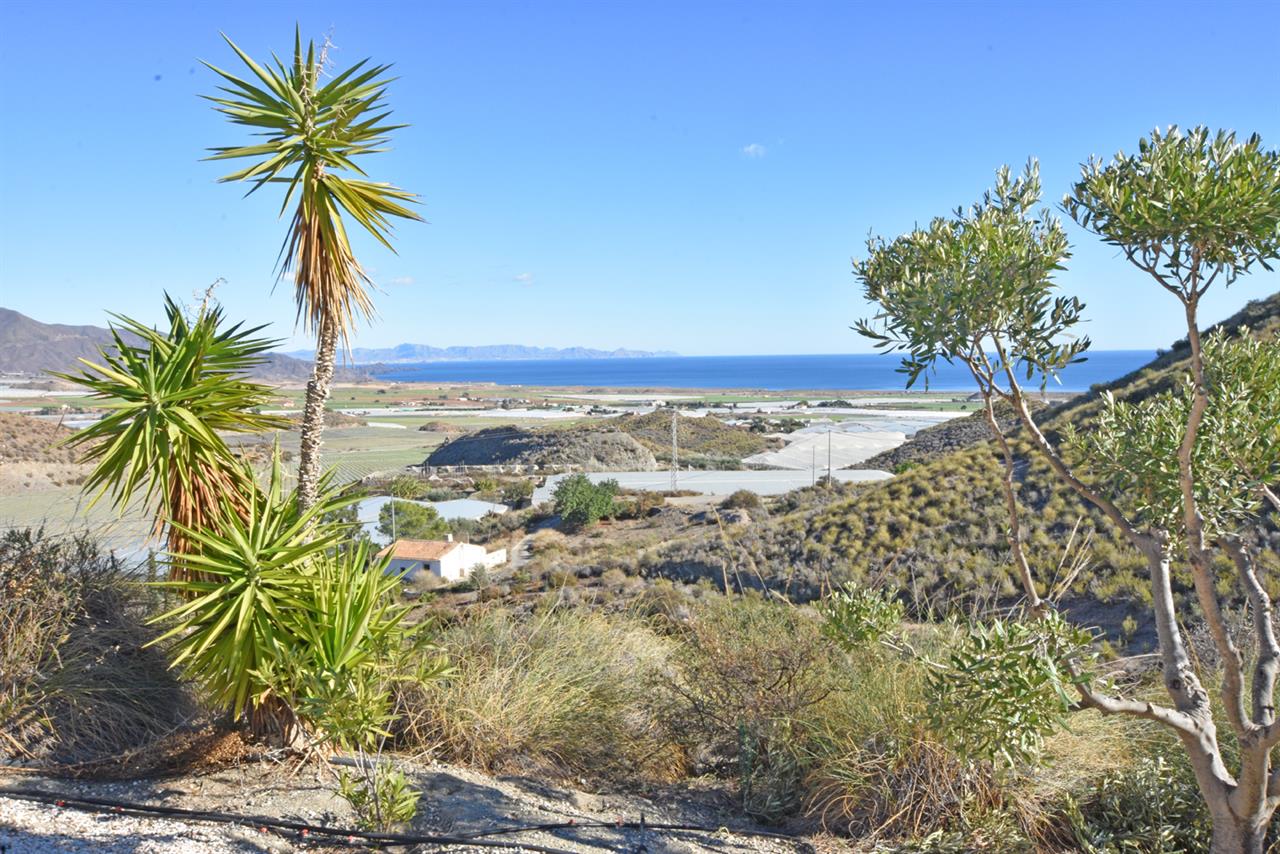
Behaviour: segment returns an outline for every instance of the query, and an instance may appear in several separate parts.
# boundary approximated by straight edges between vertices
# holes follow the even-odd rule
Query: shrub
[[[439,640],[457,666],[446,678],[409,690],[399,734],[403,746],[437,751],[447,759],[494,770],[540,766],[545,770],[600,778],[670,780],[683,771],[683,754],[664,738],[651,710],[651,687],[668,654],[670,644],[634,618],[554,607],[539,615],[521,620],[502,608],[473,613],[444,631]]]
[[[402,622],[408,607],[395,604],[400,580],[385,573],[385,562],[373,562],[367,542],[347,550],[336,550],[341,530],[318,521],[342,503],[326,492],[309,510],[301,510],[297,493],[284,494],[279,464],[275,465],[267,488],[242,497],[245,516],[227,511],[217,529],[183,531],[200,550],[184,558],[200,575],[158,584],[177,593],[181,602],[155,619],[171,626],[158,640],[173,641],[173,664],[200,686],[212,703],[239,719],[248,709],[255,734],[287,743],[312,724],[332,706],[314,703],[316,696],[341,697],[346,686],[360,687],[369,667],[402,641],[408,631]]]
[[[763,820],[776,821],[795,811],[801,802],[804,765],[798,745],[797,720],[827,696],[833,687],[825,664],[824,643],[813,620],[788,607],[753,598],[713,599],[698,609],[680,632],[682,642],[675,656],[677,667],[666,687],[672,698],[669,722],[674,733],[719,771],[736,770],[744,812]]]
[[[555,508],[567,527],[573,530],[589,527],[605,517],[612,515],[614,511],[614,500],[619,488],[616,480],[605,480],[598,484],[592,482],[585,474],[575,474],[560,481],[554,492]]]
[[[535,532],[530,542],[530,551],[536,555],[544,555],[564,550],[567,546],[567,537],[561,532],[547,528]]]
[[[904,614],[904,606],[890,595],[883,591],[855,587],[851,585],[832,593],[819,604],[818,609],[823,619],[822,630],[825,635],[847,651],[854,651],[872,643],[878,643],[900,627]]]
[[[756,493],[749,490],[741,489],[734,492],[723,501],[720,506],[724,509],[734,509],[759,510],[763,505],[761,499]]]
[[[1110,854],[1114,852],[1148,852],[1152,854],[1180,854],[1209,850],[1212,831],[1209,813],[1187,762],[1181,758],[1170,760],[1159,755],[1141,759],[1136,766],[1104,776],[1079,800],[1072,798],[1068,804],[1068,814],[1076,843],[1084,854]]]
[[[0,538],[0,735],[0,745],[20,751],[15,758],[37,758],[59,763],[90,762],[136,750],[176,727],[199,710],[170,672],[163,652],[142,648],[157,634],[144,625],[156,601],[119,559],[106,554],[89,535],[54,537],[28,529],[7,531]]]
[[[349,803],[357,817],[357,826],[362,829],[386,832],[399,825],[408,824],[416,814],[421,793],[411,787],[404,773],[388,763],[378,762],[367,777],[359,777],[344,770],[340,772],[338,794]]]
[[[1089,634],[1068,624],[1057,611],[1051,611],[1044,619],[1024,622],[996,620],[987,625],[971,625],[950,650],[945,665],[929,672],[929,716],[934,728],[966,757],[992,761],[1000,760],[1011,766],[1036,762],[1042,750],[1045,737],[1063,727],[1074,702],[1071,677],[1063,670],[1062,661],[1077,661],[1085,672],[1096,657]]]
[[[647,517],[656,509],[662,507],[665,503],[665,496],[660,493],[645,491],[628,494],[625,498],[615,500],[613,513],[609,514],[620,519],[639,519]]]
[[[418,500],[424,498],[430,488],[430,483],[420,478],[408,475],[398,475],[391,480],[387,487],[387,494],[395,498],[409,500]]]
[[[501,490],[501,502],[512,508],[518,508],[530,500],[535,490],[533,481],[528,479],[520,479],[505,483]]]

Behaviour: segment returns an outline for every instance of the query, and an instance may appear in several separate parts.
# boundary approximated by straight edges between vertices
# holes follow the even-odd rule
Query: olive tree
[[[1086,488],[1056,455],[1050,461],[1084,497],[1119,515],[1118,500],[1129,502],[1129,514],[1153,534],[1149,547],[1161,551],[1164,564],[1176,548],[1189,563],[1199,609],[1221,660],[1222,712],[1238,743],[1236,770],[1229,769],[1217,733],[1213,706],[1182,635],[1167,572],[1153,574],[1153,591],[1165,686],[1173,708],[1150,706],[1146,714],[1173,728],[1186,749],[1214,823],[1214,852],[1261,852],[1267,825],[1280,804],[1280,766],[1273,766],[1273,753],[1280,740],[1275,705],[1280,658],[1270,600],[1241,531],[1266,506],[1278,511],[1275,488],[1280,479],[1280,387],[1275,341],[1242,346],[1202,341],[1198,312],[1201,300],[1216,282],[1225,287],[1254,268],[1280,259],[1280,153],[1264,149],[1256,134],[1240,143],[1233,134],[1198,128],[1185,133],[1173,128],[1140,141],[1137,153],[1089,161],[1062,206],[1081,225],[1099,235],[1182,304],[1187,327],[1188,373],[1184,387],[1138,405],[1107,400],[1104,415],[1093,434],[1076,440],[1087,466],[1099,477],[1100,489]],[[1227,555],[1251,618],[1255,649],[1250,655],[1239,649],[1224,619],[1214,551]]]
[[[1067,337],[1079,320],[1083,306],[1077,299],[1056,295],[1052,277],[1070,253],[1063,225],[1045,210],[1037,211],[1041,196],[1038,164],[1031,161],[1016,179],[1007,166],[998,171],[996,186],[978,203],[890,241],[871,237],[866,259],[854,261],[854,272],[863,285],[865,297],[880,309],[871,319],[857,322],[855,328],[883,350],[904,352],[902,369],[909,388],[922,378],[926,385],[939,362],[962,363],[973,376],[983,400],[986,420],[1004,462],[1003,491],[1010,521],[1007,538],[1030,609],[1040,615],[1044,610],[1024,545],[1015,484],[1015,455],[997,414],[996,402],[1021,394],[1018,375],[1044,383],[1069,364],[1083,358],[1089,339]]]
[[[873,244],[871,258],[857,266],[870,298],[881,306],[880,329],[859,327],[879,335],[884,346],[907,352],[903,368],[913,380],[940,358],[978,364],[973,371],[985,398],[1000,397],[1014,408],[1027,440],[1071,490],[1101,511],[1147,560],[1167,704],[1111,695],[1090,682],[1075,650],[1060,665],[1085,707],[1148,719],[1170,727],[1183,743],[1214,823],[1214,852],[1261,852],[1267,825],[1280,803],[1280,770],[1271,765],[1280,732],[1275,715],[1275,689],[1280,658],[1267,586],[1260,580],[1246,531],[1267,508],[1280,509],[1280,356],[1274,342],[1202,342],[1197,313],[1200,300],[1214,282],[1228,283],[1280,256],[1280,156],[1264,150],[1256,136],[1239,144],[1233,135],[1198,129],[1184,135],[1175,129],[1142,141],[1138,154],[1088,162],[1063,207],[1078,223],[1100,235],[1181,301],[1187,319],[1189,368],[1184,385],[1138,403],[1103,399],[1103,411],[1088,435],[1068,435],[1067,455],[1046,437],[1033,416],[1019,377],[1045,376],[1079,353],[1085,342],[1053,345],[1080,316],[1078,302],[1048,298],[1054,268],[1043,266],[1040,280],[1028,278],[1029,267],[1003,257],[1002,242],[976,243],[969,258],[955,238],[991,208],[991,196],[970,212],[899,240],[917,254],[889,252],[893,244]],[[1195,614],[1178,612],[1171,580],[1173,560],[1183,554],[1192,570],[1197,604],[1222,660],[1222,701],[1240,755],[1232,772],[1220,743],[1211,699],[1180,627]],[[1238,648],[1225,623],[1213,558],[1214,549],[1225,554],[1250,613],[1256,649],[1249,657]],[[1053,611],[1038,599],[1018,537],[1017,502],[1005,477],[1013,550],[1032,611],[1046,621]],[[1000,688],[984,655],[956,665],[960,684]],[[1010,466],[1009,446],[995,422],[992,428]],[[1018,234],[1016,221],[996,219],[1007,234]],[[993,324],[983,338],[974,338],[979,320]],[[989,373],[979,349],[994,352]]]

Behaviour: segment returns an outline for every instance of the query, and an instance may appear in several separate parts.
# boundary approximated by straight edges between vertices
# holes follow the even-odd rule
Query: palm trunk
[[[335,368],[336,349],[338,336],[335,323],[325,321],[319,329],[313,375],[307,387],[300,438],[300,457],[298,474],[299,488],[299,499],[304,510],[310,507],[316,502],[321,469],[320,454],[324,424],[325,405],[329,396]]]

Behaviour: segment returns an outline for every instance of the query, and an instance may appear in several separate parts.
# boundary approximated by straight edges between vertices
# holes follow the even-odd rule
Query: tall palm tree
[[[293,63],[288,67],[273,55],[274,67],[259,65],[224,35],[227,42],[257,81],[253,83],[205,63],[224,80],[220,96],[207,96],[232,123],[256,129],[263,142],[242,146],[213,148],[212,160],[252,158],[253,164],[221,178],[220,182],[251,181],[250,194],[268,184],[286,184],[281,216],[297,201],[280,255],[279,275],[293,273],[298,320],[318,340],[312,377],[308,383],[301,430],[299,493],[305,508],[315,503],[318,488],[324,408],[330,392],[338,343],[347,339],[358,315],[370,318],[374,310],[368,291],[371,281],[352,253],[343,217],[344,212],[389,249],[393,217],[422,220],[403,204],[413,201],[414,195],[386,183],[371,183],[354,159],[382,150],[391,132],[405,126],[385,123],[391,111],[384,104],[388,65],[369,66],[368,58],[324,81],[326,57],[311,41],[304,50],[296,30]]]

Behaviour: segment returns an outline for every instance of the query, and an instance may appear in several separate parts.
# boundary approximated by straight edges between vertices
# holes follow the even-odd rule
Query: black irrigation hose
[[[0,788],[0,797],[44,803],[56,806],[123,814],[168,816],[198,821],[249,826],[254,828],[292,831],[304,839],[312,835],[327,837],[350,844],[358,841],[395,845],[418,845],[427,844],[524,850],[549,854],[569,854],[563,850],[527,843],[511,843],[488,840],[484,837],[530,832],[597,828],[633,829],[666,832],[727,833],[773,839],[794,844],[798,849],[812,851],[812,847],[793,836],[775,832],[672,823],[648,823],[642,817],[640,821],[592,822],[568,821],[514,826],[461,835],[434,835],[379,833],[321,826],[270,817],[188,809],[55,793],[37,789]]]
[[[443,835],[372,833],[359,830],[327,827],[261,816],[187,809],[54,793],[34,789],[2,788],[0,797],[44,803],[56,806],[119,814],[166,816],[204,822],[238,825],[260,829],[287,830],[304,839],[314,836],[328,837],[349,844],[359,841],[382,845],[452,845],[456,846],[527,850],[544,854],[572,854],[564,850],[531,844],[499,842]]]

